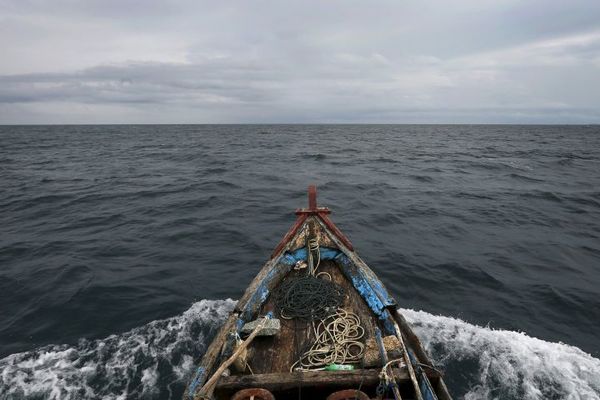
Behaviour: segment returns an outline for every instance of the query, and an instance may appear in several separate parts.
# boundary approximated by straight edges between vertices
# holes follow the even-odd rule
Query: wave
[[[507,175],[507,176],[514,179],[519,180],[526,182],[536,183],[539,182],[544,182],[544,180],[535,178],[521,174],[515,173],[511,173]]]
[[[494,399],[516,399],[533,400],[550,399],[587,400],[600,399],[600,359],[595,358],[576,347],[561,343],[554,343],[530,337],[526,333],[493,329],[470,324],[459,319],[432,315],[425,312],[403,309],[402,313],[412,325],[425,346],[436,362],[453,369],[459,367],[463,371],[453,371],[457,377],[469,372],[468,383],[461,394],[465,400]]]
[[[235,305],[234,300],[203,300],[194,304],[181,315],[152,322],[124,333],[97,340],[82,339],[75,345],[49,345],[30,351],[10,355],[0,360],[0,400],[15,399],[177,399],[181,397],[195,365],[219,326]],[[560,343],[552,343],[530,337],[523,333],[491,329],[470,324],[458,319],[434,315],[421,311],[402,309],[402,313],[412,324],[436,363],[444,367],[450,388],[456,398],[467,400],[492,399],[600,399],[600,361],[575,347]],[[457,386],[457,379],[464,382]]]
[[[71,400],[80,399],[180,399],[194,366],[205,349],[207,342],[236,303],[231,300],[203,300],[194,304],[181,315],[167,319],[154,321],[125,333],[97,340],[81,339],[77,345],[48,345],[31,351],[10,355],[0,361],[0,400],[25,399]]]

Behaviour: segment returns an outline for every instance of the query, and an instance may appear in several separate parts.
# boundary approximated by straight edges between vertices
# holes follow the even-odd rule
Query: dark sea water
[[[333,208],[333,219],[352,241],[360,254],[390,288],[438,364],[445,369],[448,386],[457,399],[600,399],[600,127],[596,126],[428,126],[256,125],[248,126],[0,126],[0,399],[179,399],[192,370],[216,329],[292,222],[294,208],[305,205],[307,184],[317,183],[320,203]]]

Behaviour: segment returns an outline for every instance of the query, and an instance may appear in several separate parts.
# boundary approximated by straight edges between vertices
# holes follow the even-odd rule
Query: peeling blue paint
[[[393,318],[387,309],[383,310],[382,315],[380,318],[383,322],[383,324],[386,334],[395,335],[395,324]]]
[[[236,330],[238,333],[240,332],[242,328],[245,323],[244,319],[238,318],[236,322]]]
[[[278,275],[281,271],[282,268],[289,268],[285,265],[278,262],[281,260],[275,260],[274,265],[257,288],[255,292],[249,300],[241,313],[240,317],[236,321],[236,329],[238,333],[246,322],[251,320],[254,314],[266,300],[269,294],[269,285]],[[196,390],[203,384],[206,378],[206,367],[200,366],[197,370],[193,379],[189,385],[188,388],[189,399],[192,400]],[[266,316],[270,318],[274,318],[272,312],[268,312]]]
[[[382,323],[386,335],[395,335],[394,319],[386,307],[397,305],[395,301],[387,291],[380,280],[372,274],[368,274],[350,260],[348,256],[336,249],[320,247],[320,260],[335,260],[345,275],[352,283],[354,287],[365,301],[369,307]],[[300,248],[293,252],[287,252],[274,261],[274,265],[259,285],[245,306],[236,322],[236,328],[239,333],[246,321],[250,321],[265,302],[270,294],[269,287],[273,280],[277,278],[284,268],[289,270],[289,266],[295,265],[298,261],[307,259],[307,248]],[[408,349],[408,354],[418,376],[419,386],[425,400],[438,400],[436,395],[427,376],[417,362],[412,352]],[[200,366],[197,370],[193,379],[188,387],[188,399],[192,400],[196,390],[206,381],[206,367]],[[274,313],[269,312],[266,316],[272,318]],[[382,332],[376,327],[379,337]]]
[[[438,400],[438,399],[432,388],[430,383],[429,380],[425,374],[421,371],[419,382],[419,386],[424,400]]]
[[[364,271],[353,263],[345,254],[341,253],[335,259],[346,276],[366,302],[370,308],[378,317],[382,322],[386,334],[395,335],[394,319],[386,307],[397,305],[395,301],[385,288],[380,280],[370,274],[367,275]],[[418,376],[419,388],[422,393],[424,400],[438,400],[436,395],[432,388],[427,376],[417,362],[411,351],[407,349],[411,361]],[[380,330],[376,327],[376,336],[382,337]]]
[[[374,291],[377,293],[383,303],[386,307],[391,306],[395,306],[396,302],[394,298],[388,293],[384,286],[382,282],[377,279],[372,278],[367,278]]]
[[[240,318],[246,321],[250,321],[258,310],[265,302],[269,295],[269,287],[273,280],[277,278],[282,268],[288,268],[288,266],[282,263],[277,263],[267,274],[258,286],[255,292],[254,292],[241,313]]]
[[[292,252],[286,252],[283,256],[281,262],[287,265],[295,265],[299,261],[307,261],[307,250],[305,246]],[[325,247],[320,247],[320,260],[332,260],[342,254],[339,250],[331,248]]]
[[[351,267],[349,266],[354,266],[357,274],[361,276],[364,280],[368,282],[372,289],[376,294],[385,307],[396,306],[397,304],[395,300],[389,293],[381,281],[373,274],[366,274],[364,270],[355,266],[353,262],[345,254],[341,253],[334,259],[341,265]]]
[[[415,356],[411,350],[407,349],[410,361],[415,371],[419,385],[420,390],[424,400],[438,400],[437,396],[434,391],[429,380],[429,379],[419,364]]]
[[[199,386],[203,384],[205,379],[206,379],[206,368],[202,366],[200,366],[197,370],[193,379],[189,385],[188,388],[188,398],[189,400],[193,400],[196,391]]]
[[[355,288],[367,303],[373,312],[380,318],[381,318],[383,310],[385,311],[383,303],[379,299],[375,292],[374,292],[369,284],[363,278],[359,276],[353,271],[346,270],[347,274]]]
[[[375,327],[375,336],[379,350],[381,359],[385,361],[386,361],[387,357],[387,354],[383,340],[382,334],[381,330],[377,327]]]
[[[352,283],[354,287],[377,317],[382,321],[386,334],[395,334],[395,329],[391,315],[386,308],[387,304],[383,302],[372,286],[373,279],[369,279],[345,254],[340,254],[335,259],[345,275]]]
[[[346,276],[352,283],[355,288],[367,303],[371,309],[377,316],[381,318],[382,313],[386,308],[363,275],[359,273],[358,268],[343,254],[337,257],[336,261],[339,261],[339,265]]]

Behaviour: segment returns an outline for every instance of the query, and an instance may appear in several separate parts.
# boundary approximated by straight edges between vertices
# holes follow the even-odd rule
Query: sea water
[[[92,399],[179,398],[207,344],[237,299],[294,220],[293,210],[306,204],[306,186],[312,182],[319,186],[319,203],[333,209],[332,219],[351,239],[360,254],[387,285],[438,366],[446,371],[446,382],[456,399],[600,399],[600,347],[597,336],[600,326],[600,128],[596,126],[335,125],[125,126],[5,126],[0,128],[0,399]]]

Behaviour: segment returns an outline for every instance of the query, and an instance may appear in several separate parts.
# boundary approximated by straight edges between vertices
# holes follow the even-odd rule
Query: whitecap
[[[464,395],[464,400],[507,399],[540,400],[544,399],[587,400],[600,400],[600,360],[576,347],[562,343],[554,343],[538,339],[521,332],[493,329],[470,324],[459,319],[434,315],[421,311],[402,309],[402,313],[412,325],[428,351],[439,365],[457,363],[461,365],[469,361],[476,364],[476,372],[467,378],[472,382]]]
[[[180,396],[193,370],[194,359],[198,359],[205,349],[206,343],[205,337],[212,335],[236,303],[231,300],[203,300],[194,304],[180,316],[154,321],[124,333],[97,340],[82,340],[76,345],[49,345],[30,351],[9,355],[0,361],[0,399],[38,399],[59,400],[83,399],[176,398]]]
[[[31,351],[9,355],[0,361],[0,399],[65,399],[179,399],[210,339],[235,304],[232,300],[203,300],[194,304],[181,315],[152,322],[124,333],[97,340],[82,340],[76,345],[47,345]],[[600,400],[600,360],[573,346],[561,343],[552,343],[531,337],[524,333],[493,329],[470,324],[459,319],[433,315],[422,311],[403,309],[402,313],[410,322],[437,364],[451,372],[446,378],[451,389],[458,378],[468,383],[453,395],[464,400],[521,399],[528,400],[549,399],[582,400]]]

